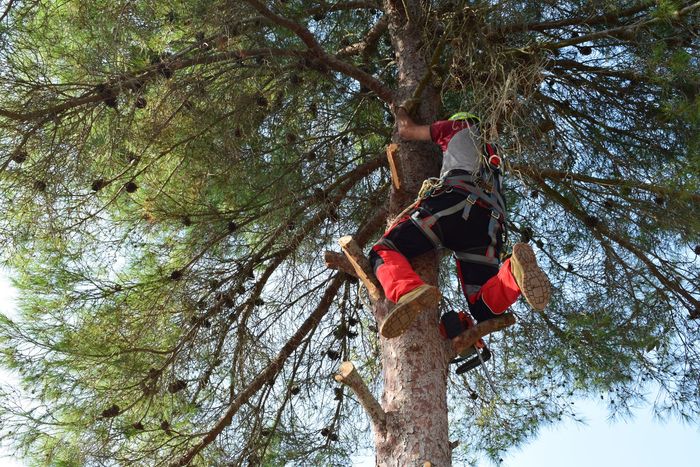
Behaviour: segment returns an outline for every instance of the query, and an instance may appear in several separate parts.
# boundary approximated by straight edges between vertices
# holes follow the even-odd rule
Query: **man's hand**
[[[430,126],[426,125],[419,125],[414,122],[410,115],[412,108],[413,110],[420,101],[417,99],[409,99],[397,107],[395,111],[395,115],[398,128],[399,135],[402,139],[411,140],[420,140],[424,141],[431,140]]]

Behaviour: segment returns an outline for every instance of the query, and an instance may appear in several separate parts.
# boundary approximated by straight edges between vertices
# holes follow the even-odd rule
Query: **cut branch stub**
[[[452,340],[453,350],[458,354],[471,347],[481,338],[487,335],[515,324],[516,320],[514,314],[507,313],[500,316],[477,324],[473,327],[463,332]]]
[[[356,272],[348,258],[344,254],[332,251],[324,251],[324,259],[326,266],[330,269],[338,270],[343,272],[354,277],[359,278]]]
[[[401,178],[399,173],[398,166],[396,159],[396,153],[398,149],[398,145],[393,143],[387,146],[386,151],[388,162],[390,167],[392,184],[395,190],[401,190]]]
[[[366,287],[373,302],[381,300],[384,295],[381,287],[372,271],[368,260],[364,255],[358,244],[355,241],[352,236],[343,236],[338,242],[353,268],[357,276]]]
[[[386,414],[379,403],[371,393],[362,379],[356,370],[352,362],[346,361],[340,365],[338,372],[335,376],[335,380],[340,383],[344,384],[351,388],[357,397],[360,403],[367,413],[376,429],[383,431],[386,420]]]

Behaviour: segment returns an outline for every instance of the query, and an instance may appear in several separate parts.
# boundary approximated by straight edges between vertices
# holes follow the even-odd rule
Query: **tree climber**
[[[387,338],[397,337],[407,330],[420,312],[424,309],[437,306],[441,297],[439,289],[424,283],[407,260],[437,248],[445,248],[453,252],[457,265],[457,273],[472,316],[479,322],[494,318],[501,314],[522,295],[535,310],[543,310],[549,300],[551,285],[546,275],[538,265],[532,248],[526,243],[515,243],[511,256],[499,267],[505,220],[505,208],[501,192],[501,160],[492,144],[481,144],[479,118],[463,111],[446,120],[427,125],[416,124],[403,106],[396,110],[399,136],[405,140],[432,141],[443,150],[443,160],[439,179],[430,179],[425,182],[417,201],[399,217],[372,248],[368,257],[387,298],[396,304],[382,324],[380,333]],[[462,313],[466,320],[465,327],[473,327],[473,319]]]

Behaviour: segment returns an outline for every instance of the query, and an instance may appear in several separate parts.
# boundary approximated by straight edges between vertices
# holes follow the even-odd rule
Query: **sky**
[[[582,414],[588,423],[584,425],[565,422],[543,429],[538,437],[522,447],[513,449],[503,456],[502,467],[700,467],[700,421],[694,426],[685,425],[676,420],[663,421],[655,420],[650,407],[642,407],[635,411],[631,420],[609,422],[605,407],[595,401],[577,401],[577,414]],[[4,273],[0,269],[0,312],[11,317],[15,316],[14,303],[16,292],[10,285]],[[7,448],[0,446],[0,467],[25,467],[23,463],[12,456]],[[374,465],[374,455],[355,457],[353,467],[369,467]],[[4,383],[15,379],[0,369],[0,380]],[[489,461],[472,467],[495,467]]]

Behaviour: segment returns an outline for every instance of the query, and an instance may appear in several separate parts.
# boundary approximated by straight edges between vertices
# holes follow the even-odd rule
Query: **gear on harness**
[[[417,200],[422,200],[426,199],[431,196],[436,192],[442,189],[443,185],[443,179],[435,177],[431,177],[423,181],[422,185],[419,191]]]
[[[477,204],[491,211],[491,218],[488,228],[488,235],[491,241],[483,255],[471,252],[454,251],[454,255],[458,260],[482,264],[498,265],[499,259],[496,255],[496,249],[498,242],[497,236],[499,231],[505,232],[505,203],[500,192],[500,181],[495,179],[501,176],[492,178],[494,184],[486,185],[482,177],[474,176],[460,170],[454,170],[447,173],[445,177],[438,179],[429,179],[425,181],[421,194],[423,195],[414,206],[410,219],[426,236],[437,249],[443,246],[433,228],[440,218],[460,212],[465,222],[469,217],[473,205]],[[468,195],[456,204],[434,213],[424,216],[420,208],[420,201],[430,196],[438,196],[443,193],[447,193],[457,190]]]

